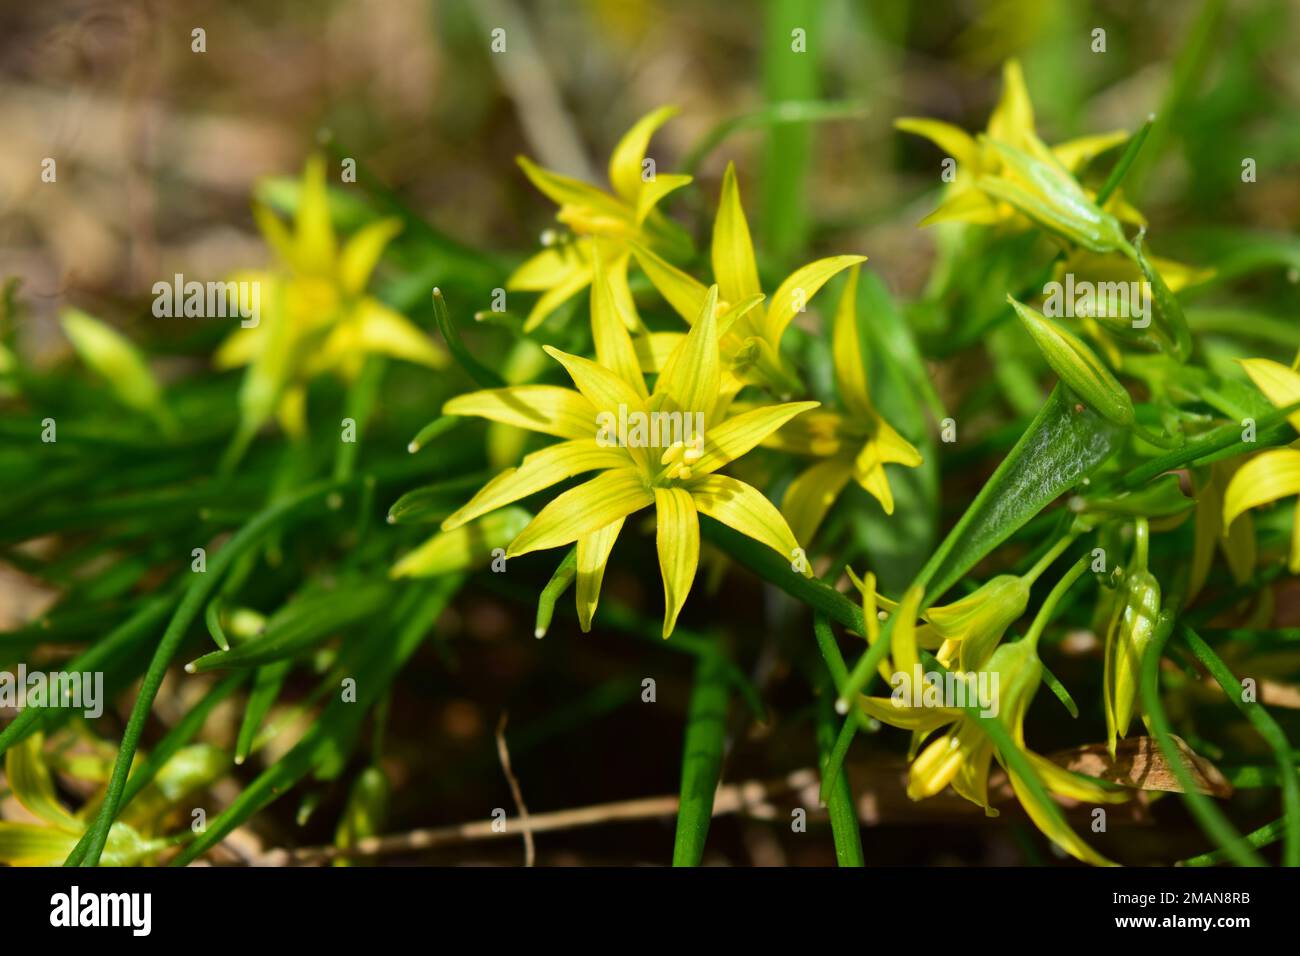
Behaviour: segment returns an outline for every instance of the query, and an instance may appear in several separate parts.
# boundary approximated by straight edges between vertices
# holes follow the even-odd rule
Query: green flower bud
[[[1127,391],[1095,354],[1081,339],[1033,309],[1008,296],[1010,302],[1047,361],[1063,382],[1100,415],[1113,423],[1127,427],[1135,422],[1134,406]]]

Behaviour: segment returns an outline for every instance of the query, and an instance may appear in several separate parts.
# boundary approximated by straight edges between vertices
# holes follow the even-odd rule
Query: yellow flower
[[[1025,613],[1032,584],[1056,555],[1052,553],[1024,576],[1006,574],[993,577],[970,594],[947,605],[930,607],[919,616],[927,623],[916,627],[917,610],[923,593],[920,588],[910,589],[901,602],[894,602],[877,593],[875,575],[869,572],[859,578],[850,567],[845,569],[860,593],[869,646],[875,642],[880,630],[878,610],[902,614],[890,641],[894,660],[881,660],[880,673],[888,683],[897,672],[908,673],[916,660],[916,646],[932,650],[945,668],[958,664],[962,671],[975,671],[983,666],[1009,627]]]
[[[44,754],[44,735],[38,732],[13,745],[5,754],[5,775],[9,789],[22,807],[40,822],[0,821],[0,864],[15,866],[61,866],[87,830],[89,816],[98,808],[99,800],[89,800],[78,814],[71,813],[60,803]],[[111,828],[101,863],[107,866],[132,866],[151,861],[175,841],[153,836],[187,794],[212,782],[228,768],[228,758],[217,748],[206,744],[182,748],[160,769],[157,778],[136,797]],[[76,776],[89,783],[105,783],[111,771],[112,754],[102,757],[94,752],[81,758]]]
[[[641,118],[616,145],[608,166],[613,193],[540,167],[521,155],[517,161],[534,186],[559,206],[556,218],[570,228],[577,238],[570,242],[554,243],[522,264],[507,281],[507,289],[543,292],[525,320],[525,331],[535,329],[562,303],[592,283],[597,254],[603,263],[621,315],[633,330],[641,327],[627,280],[631,241],[654,246],[670,254],[689,254],[690,237],[654,208],[667,195],[692,181],[689,175],[652,173],[645,155],[649,139],[658,128],[678,111],[673,107],[662,107]]]
[[[727,370],[722,388],[724,396],[733,397],[745,383],[760,385],[778,394],[795,394],[803,388],[797,375],[780,353],[781,338],[796,314],[801,313],[825,283],[845,268],[865,261],[865,256],[843,255],[819,259],[792,272],[764,305],[754,249],[740,197],[734,165],[727,165],[713,233],[711,259],[723,314],[722,351]],[[633,247],[641,267],[672,308],[689,323],[699,314],[707,291],[704,285],[638,243]],[[649,338],[666,343],[674,342],[675,333],[661,333]]]
[[[1223,525],[1228,536],[1233,536],[1235,522],[1249,510],[1281,499],[1300,495],[1300,449],[1293,447],[1265,450],[1250,459],[1233,474],[1223,494]],[[1257,358],[1239,360],[1250,378],[1276,407],[1282,408],[1300,401],[1300,373],[1272,360]],[[1298,516],[1293,519],[1292,541],[1288,567],[1292,574],[1300,574],[1300,501],[1297,501]],[[1300,411],[1287,416],[1289,423],[1300,431]]]
[[[151,416],[166,434],[175,435],[177,423],[169,408],[163,402],[162,389],[143,356],[125,336],[106,324],[77,309],[67,308],[61,313],[60,322],[79,357],[91,368],[105,379],[116,396],[124,405]]]
[[[243,272],[233,277],[247,289],[259,289],[260,310],[256,323],[235,331],[221,346],[214,360],[221,369],[250,365],[240,395],[243,432],[252,433],[274,413],[285,431],[297,437],[305,432],[306,386],[313,377],[332,370],[348,381],[358,376],[367,354],[383,354],[435,368],[446,366],[447,354],[407,319],[364,291],[387,243],[401,230],[397,219],[384,219],[363,227],[339,249],[330,218],[323,160],[316,156],[307,163],[293,232],[266,207],[255,201],[253,211],[258,227],[278,258],[276,270]],[[246,310],[253,304],[240,300]]]
[[[1036,134],[1033,108],[1019,63],[1012,58],[1003,65],[1003,92],[983,135],[976,139],[952,123],[912,117],[896,119],[895,128],[928,138],[956,161],[955,177],[939,207],[922,221],[922,225],[951,221],[991,225],[1008,222],[1025,227],[1030,219],[1099,252],[1119,247],[1112,213],[1125,221],[1144,225],[1143,217],[1116,193],[1106,204],[1106,212],[1097,208],[1087,193],[1073,178],[1092,158],[1129,138],[1123,130],[1076,139],[1048,148]]]
[[[909,769],[908,795],[916,801],[935,795],[950,785],[962,797],[984,808],[989,816],[997,815],[988,800],[988,775],[995,755],[1007,770],[1014,793],[1035,825],[1054,843],[1079,860],[1096,865],[1113,865],[1092,849],[1042,803],[1018,773],[1012,769],[979,722],[955,706],[916,706],[906,700],[859,697],[860,708],[871,717],[926,738],[942,728],[943,732],[918,754]],[[1042,667],[1033,641],[1027,639],[998,647],[980,672],[965,675],[967,687],[990,687],[997,710],[996,717],[1010,733],[1012,744],[1027,760],[1050,793],[1090,803],[1117,803],[1129,798],[1125,792],[1108,790],[1090,779],[1068,771],[1025,747],[1023,728],[1025,716],[1041,681]]]
[[[794,560],[799,544],[778,510],[756,488],[717,472],[798,414],[816,406],[817,402],[797,402],[759,407],[731,416],[719,410],[723,373],[718,344],[717,288],[710,288],[694,326],[670,356],[651,389],[647,388],[629,331],[599,257],[593,270],[592,325],[596,362],[549,347],[546,352],[566,368],[577,390],[545,385],[524,385],[473,392],[453,398],[442,408],[445,415],[477,416],[562,438],[560,442],[526,456],[518,468],[504,470],[441,525],[444,532],[577,475],[597,470],[598,474],[548,503],[509,544],[507,558],[577,542],[577,607],[582,628],[589,629],[608,557],[627,516],[653,504],[656,510],[657,542],[665,595],[664,637],[670,634],[695,577],[700,551],[698,514],[705,514]]]
[[[803,416],[771,438],[767,444],[785,451],[818,459],[791,482],[782,503],[782,510],[798,540],[810,541],[831,506],[851,479],[878,500],[886,513],[893,514],[894,504],[885,464],[919,467],[923,457],[876,410],[869,391],[856,310],[858,266],[852,267],[833,322],[832,339],[833,365],[843,411],[821,410]]]

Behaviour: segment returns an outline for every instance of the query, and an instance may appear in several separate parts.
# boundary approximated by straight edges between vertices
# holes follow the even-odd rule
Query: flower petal
[[[631,460],[622,448],[602,447],[592,438],[562,442],[529,454],[517,468],[509,468],[497,475],[475,494],[471,500],[442,522],[442,531],[451,530],[488,512],[542,490],[570,477],[592,470],[626,468]]]
[[[1059,813],[1053,813],[1047,809],[1014,771],[1009,771],[1008,775],[1017,799],[1037,828],[1062,849],[1080,861],[1099,866],[1113,866],[1113,863],[1093,850],[1071,829],[1064,822]]]
[[[596,610],[607,561],[625,520],[620,518],[606,526],[577,540],[577,564],[576,603],[581,630],[585,633],[590,631],[592,619]]]
[[[817,260],[796,270],[780,286],[771,298],[764,326],[764,336],[773,347],[777,349],[785,330],[797,312],[801,311],[828,280],[844,269],[867,260],[865,256],[855,255],[842,255]]]
[[[1290,496],[1300,494],[1300,450],[1286,448],[1266,450],[1247,461],[1233,476],[1224,494],[1224,525],[1230,527],[1237,517],[1248,510]]]
[[[861,695],[857,699],[860,708],[870,716],[890,726],[928,734],[941,727],[961,720],[965,714],[959,709],[940,707],[911,706],[904,703],[895,703],[893,698],[869,697]]]
[[[594,258],[594,274],[591,301],[591,325],[597,361],[633,387],[641,400],[648,396],[635,348],[628,330],[629,321],[623,317],[611,286],[609,275],[598,252]]]
[[[859,266],[855,265],[850,269],[833,322],[832,341],[833,364],[840,397],[851,416],[865,418],[874,414],[869,392],[856,306]]]
[[[612,152],[608,169],[610,181],[616,193],[630,205],[636,206],[643,189],[642,167],[650,138],[667,121],[680,112],[675,106],[663,106],[642,117],[623,136]]]
[[[734,163],[728,163],[724,176],[713,233],[711,255],[713,271],[719,287],[721,298],[730,303],[737,303],[751,296],[761,294],[753,244],[740,197]]]
[[[334,266],[336,245],[329,207],[324,159],[318,155],[309,159],[304,175],[295,221],[295,253],[292,261],[295,267],[302,272],[315,275],[327,275]]]
[[[43,754],[44,735],[36,732],[10,748],[5,758],[5,772],[8,788],[26,810],[47,823],[66,831],[78,833],[85,827],[63,807],[57,798],[51,776]],[[63,701],[45,701],[47,705],[54,704],[63,705]]]
[[[596,410],[589,400],[573,389],[547,385],[522,385],[503,388],[476,391],[456,396],[445,403],[442,410],[443,415],[475,416],[533,431],[565,438],[592,439],[597,432]]]
[[[636,243],[631,243],[631,247],[642,269],[655,287],[673,309],[688,323],[693,323],[702,310],[708,290],[704,285],[648,249]]]
[[[946,122],[923,118],[903,117],[895,120],[893,125],[898,130],[921,136],[931,141],[955,160],[958,165],[958,172],[975,171],[978,165],[979,153],[976,141],[961,128]]]
[[[1300,373],[1280,363],[1264,358],[1238,360],[1240,364],[1254,383],[1265,395],[1274,406],[1282,408],[1300,401]],[[1289,424],[1300,431],[1300,410],[1288,417]]]
[[[525,157],[519,155],[517,162],[525,174],[536,188],[561,207],[569,206],[582,208],[603,217],[626,222],[629,218],[627,208],[612,196],[585,182],[544,169]],[[638,162],[637,179],[640,177]]]
[[[472,570],[485,563],[496,549],[505,548],[532,519],[531,513],[520,507],[507,507],[487,515],[471,523],[459,523],[451,529],[445,529],[434,535],[423,544],[399,559],[390,570],[390,577],[428,577]]]
[[[341,253],[339,267],[341,284],[346,291],[352,294],[359,294],[364,290],[374,269],[388,244],[402,229],[402,222],[399,218],[389,217],[369,224],[359,230],[346,242]]]
[[[667,394],[675,403],[680,412],[701,412],[708,418],[717,399],[721,383],[721,362],[718,340],[716,311],[718,291],[717,286],[711,286],[708,292],[699,316],[686,337],[670,358],[667,366],[656,381],[655,395]]]
[[[779,510],[758,490],[746,483],[727,476],[715,474],[687,482],[685,486],[692,496],[698,511],[771,548],[792,562],[799,547],[799,542]]]
[[[693,181],[690,175],[662,173],[656,175],[653,179],[646,181],[635,206],[635,221],[639,226],[666,196]]]
[[[709,474],[745,454],[796,415],[819,406],[818,402],[805,401],[762,406],[731,417],[706,433],[703,456],[691,467],[696,475]]]
[[[1027,137],[1035,136],[1035,121],[1033,108],[1020,63],[1015,59],[1009,59],[1003,65],[1003,87],[999,101],[990,117],[988,125],[988,136],[1016,146],[1022,146]]]
[[[853,474],[852,462],[843,458],[828,458],[812,465],[796,477],[789,485],[782,500],[782,511],[796,539],[806,542],[810,542],[825,516]]]
[[[543,349],[566,369],[578,390],[587,398],[598,412],[618,415],[620,405],[630,412],[641,408],[642,400],[633,386],[613,371],[586,358],[564,352],[546,344]]]
[[[699,560],[699,537],[698,516],[691,494],[683,488],[670,487],[654,489],[654,500],[656,507],[656,542],[664,588],[665,610],[663,638],[669,637],[693,583]]]
[[[545,506],[511,544],[507,552],[508,558],[539,550],[557,547],[574,542],[654,502],[655,499],[639,470],[629,467],[603,472],[587,482],[565,492]]]
[[[356,322],[359,330],[359,347],[366,352],[386,355],[434,368],[445,368],[449,360],[448,354],[408,319],[374,298],[366,297],[357,305],[357,312],[349,321]]]

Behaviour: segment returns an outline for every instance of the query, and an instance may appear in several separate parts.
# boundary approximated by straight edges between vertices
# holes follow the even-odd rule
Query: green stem
[[[842,867],[861,867],[865,865],[860,826],[848,775],[840,771],[830,789],[826,804],[831,824],[837,864]],[[817,699],[817,720],[816,735],[820,759],[823,769],[829,764],[837,738],[836,721],[832,703],[836,685],[825,682]]]
[[[1162,612],[1141,666],[1141,700],[1152,734],[1183,789],[1182,796],[1189,810],[1208,836],[1215,841],[1227,856],[1240,866],[1261,866],[1265,863],[1236,830],[1215,804],[1197,788],[1197,784],[1185,763],[1183,755],[1173,742],[1170,726],[1159,696],[1159,664],[1175,623],[1175,615],[1167,610]]]
[[[1046,569],[1073,543],[1078,535],[1068,534],[1053,545],[1028,572],[1021,576],[1021,580],[1027,585],[1032,586]]]
[[[728,707],[728,682],[725,667],[721,665],[722,652],[720,648],[699,658],[690,701],[683,751],[681,791],[672,861],[673,866],[698,866],[701,860],[713,810],[714,799],[720,777]]]
[[[1243,714],[1273,751],[1278,767],[1283,800],[1285,835],[1283,865],[1289,867],[1300,866],[1300,783],[1287,737],[1268,710],[1256,701],[1247,701],[1242,685],[1212,648],[1190,627],[1183,626],[1182,634],[1193,653],[1220,685],[1228,699]]]
[[[235,534],[216,556],[207,572],[198,576],[186,591],[159,644],[146,672],[127,725],[101,809],[87,832],[89,842],[81,866],[96,866],[106,844],[111,826],[120,809],[130,767],[138,748],[145,724],[169,664],[183,641],[193,620],[202,612],[204,604],[225,573],[239,556],[256,545],[283,520],[294,512],[337,489],[338,484],[330,482],[315,485],[266,509]]]
[[[1074,584],[1089,568],[1089,557],[1085,555],[1077,560],[1051,590],[1038,611],[1025,638],[1036,649],[1039,638],[1053,616],[1058,605],[1064,596]]]

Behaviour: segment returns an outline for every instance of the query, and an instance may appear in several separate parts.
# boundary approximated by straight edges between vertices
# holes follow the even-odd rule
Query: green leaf
[[[1119,447],[1125,432],[1086,406],[1081,409],[1071,391],[1058,385],[1040,412],[946,538],[919,577],[927,586],[925,605],[931,604],[976,564],[1055,499],[1094,473]]]

